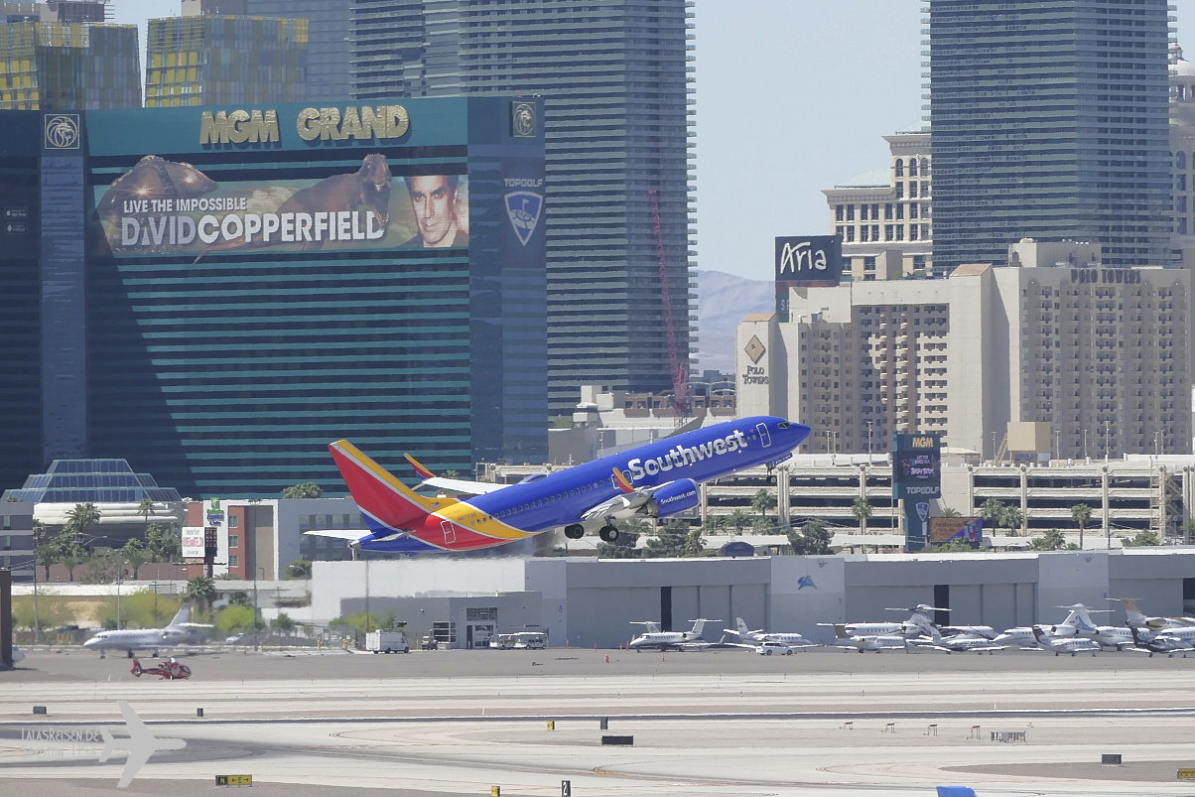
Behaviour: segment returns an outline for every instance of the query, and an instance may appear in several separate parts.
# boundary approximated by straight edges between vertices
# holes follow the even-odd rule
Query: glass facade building
[[[1170,180],[1168,144],[1168,0],[928,0],[933,171],[933,239],[935,264],[949,270],[964,262],[1006,263],[1008,245],[1023,238],[1086,241],[1102,245],[1104,265],[1123,267],[1168,263]]]
[[[17,310],[6,366],[32,379],[0,389],[8,418],[5,487],[15,487],[53,458],[119,458],[189,496],[276,496],[284,487],[311,480],[334,494],[345,490],[325,446],[346,438],[390,468],[408,451],[435,470],[468,473],[478,461],[542,461],[546,456],[546,379],[542,108],[536,100],[493,97],[379,101],[314,107],[293,104],[0,115],[0,139],[9,150],[20,136],[26,152],[13,151],[12,174],[27,181],[29,235],[0,254],[0,279],[34,300],[35,311]]]
[[[288,102],[306,99],[308,23],[306,19],[272,19],[241,16],[190,16],[149,20],[148,27],[146,86],[146,107],[170,107],[221,104],[238,105],[268,102]]]
[[[418,98],[457,95],[531,94],[544,96],[547,182],[549,391],[552,411],[569,413],[579,400],[581,384],[595,384],[637,392],[664,392],[674,385],[673,356],[687,366],[690,340],[689,221],[689,108],[693,31],[693,0],[626,0],[616,3],[579,3],[574,0],[551,0],[514,4],[503,0],[351,0],[353,92],[359,98],[399,94]]]
[[[136,26],[49,22],[18,22],[0,25],[0,110],[73,110],[141,107],[141,89]]]
[[[303,18],[308,21],[307,60],[306,80],[296,89],[302,93],[297,99],[305,101],[336,100],[351,95],[351,49],[349,14],[349,0],[246,0],[246,13],[253,16]],[[396,86],[388,95],[405,96]]]

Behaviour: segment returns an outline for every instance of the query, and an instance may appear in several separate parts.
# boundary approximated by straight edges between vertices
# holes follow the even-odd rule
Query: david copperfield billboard
[[[195,254],[197,260],[208,254],[273,250],[291,251],[468,246],[469,236],[468,177],[459,174],[413,175],[395,181],[386,154],[374,152],[363,155],[358,168],[319,179],[255,181],[214,179],[190,163],[148,155],[106,187],[95,187],[97,214],[112,253],[123,255]]]

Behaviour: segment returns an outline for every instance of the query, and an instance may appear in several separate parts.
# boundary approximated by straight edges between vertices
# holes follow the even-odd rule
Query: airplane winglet
[[[435,474],[423,465],[409,453],[405,453],[404,456],[408,462],[413,468],[418,476],[422,479],[427,480],[435,477]]]
[[[613,468],[614,479],[615,483],[622,492],[627,493],[633,493],[635,489],[624,473],[618,467]]]

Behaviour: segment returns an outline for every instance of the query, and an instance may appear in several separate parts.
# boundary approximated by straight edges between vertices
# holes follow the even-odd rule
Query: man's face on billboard
[[[438,246],[450,244],[452,239],[446,238],[455,227],[455,196],[444,175],[431,175],[429,176],[416,176],[411,179],[411,198],[414,211],[424,246]]]

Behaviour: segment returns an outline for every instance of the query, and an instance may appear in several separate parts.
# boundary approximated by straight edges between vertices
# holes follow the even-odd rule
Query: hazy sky
[[[822,191],[863,172],[887,168],[887,148],[882,136],[915,126],[923,117],[921,7],[919,0],[696,0],[697,130],[697,267],[770,281],[774,236],[829,232],[828,216]],[[179,13],[179,0],[112,0],[117,22],[132,23]],[[1178,10],[1179,42],[1195,53],[1195,21],[1195,0],[1171,0]]]

